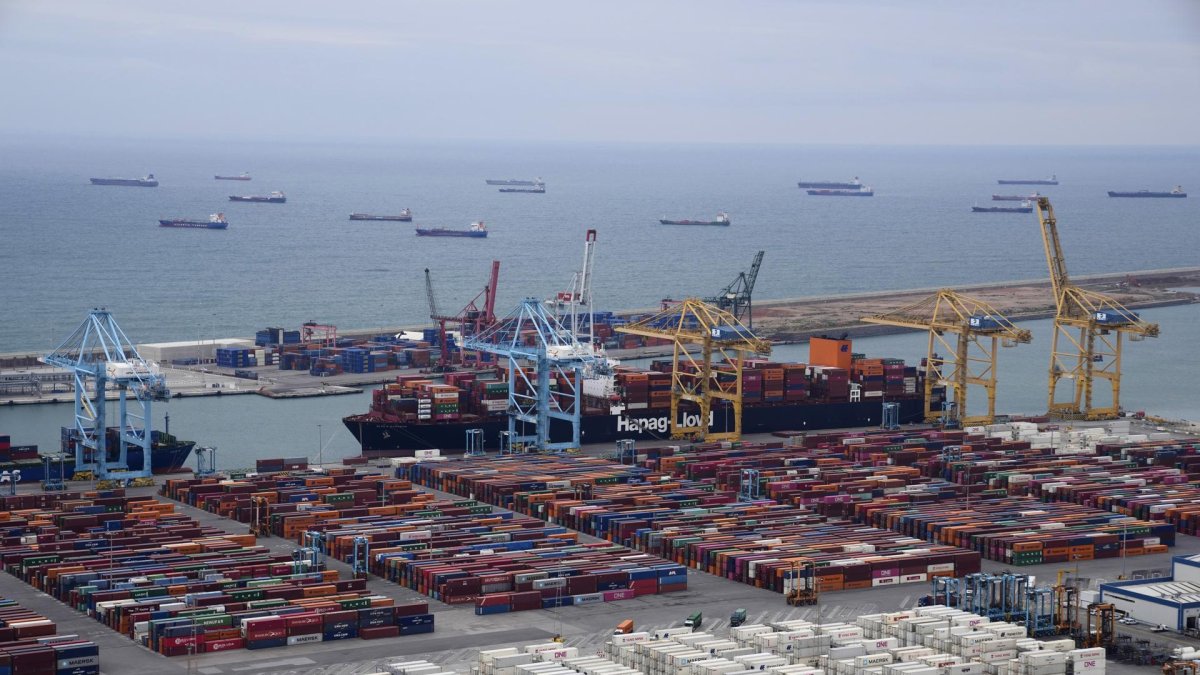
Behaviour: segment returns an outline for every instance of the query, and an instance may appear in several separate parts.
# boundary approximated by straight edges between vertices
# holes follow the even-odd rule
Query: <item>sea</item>
[[[747,267],[758,249],[766,251],[754,298],[766,299],[1045,278],[1046,262],[1035,214],[971,214],[995,193],[1049,195],[1053,202],[1072,275],[1200,265],[1200,198],[1153,200],[1109,199],[1106,190],[1200,188],[1200,147],[1023,147],[525,143],[467,141],[355,144],[229,140],[131,140],[0,136],[0,314],[0,352],[51,351],[74,331],[94,306],[108,308],[134,343],[253,335],[256,329],[313,321],[357,330],[421,324],[429,314],[423,271],[429,268],[439,308],[454,313],[484,288],[492,259],[501,261],[497,309],[502,315],[525,297],[547,298],[568,287],[582,260],[585,231],[597,230],[594,296],[599,309],[651,308],[663,298],[715,294]],[[370,393],[314,399],[272,400],[251,396],[175,400],[157,410],[170,413],[172,433],[217,447],[220,465],[245,466],[255,458],[304,455],[328,459],[357,454],[340,417],[367,409]],[[1171,417],[1200,418],[1200,368],[1194,345],[1200,330],[1200,305],[1144,310],[1162,326],[1162,337],[1128,346],[1122,404]],[[1032,322],[1034,343],[1002,351],[998,405],[1003,412],[1044,412],[1051,322]],[[0,433],[50,450],[72,415],[69,405],[0,407]],[[925,353],[925,336],[908,334],[856,340],[855,351],[916,361]],[[797,180],[848,180],[857,177],[876,190],[873,198],[811,197],[796,187]],[[223,211],[231,225],[224,231],[159,228],[158,218],[203,217]],[[487,239],[417,238],[414,226],[465,228],[479,219],[488,225]],[[487,178],[542,178],[546,194],[500,193]],[[141,177],[149,172],[161,181],[157,188],[91,186],[89,177]],[[731,227],[660,227],[659,217],[709,219],[727,211]],[[350,212],[394,213],[411,207],[415,223],[348,221]],[[287,193],[287,204],[231,203],[227,196],[275,191]],[[998,178],[1045,178],[1058,177],[1059,186],[999,186]],[[805,361],[807,347],[779,347],[775,358]],[[251,173],[251,182],[215,181],[214,174]]]

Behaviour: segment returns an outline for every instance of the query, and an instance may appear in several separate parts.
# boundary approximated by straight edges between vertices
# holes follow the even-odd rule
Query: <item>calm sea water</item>
[[[1197,200],[1110,200],[1106,189],[1168,189],[1177,183],[1200,191],[1200,148],[1009,148],[438,144],[351,146],[209,142],[54,141],[0,138],[0,277],[3,281],[0,351],[49,350],[73,331],[92,306],[107,306],[137,343],[250,334],[257,328],[314,320],[354,328],[421,323],[427,314],[422,269],[431,268],[442,308],[458,308],[482,288],[491,259],[502,260],[498,308],[504,312],[524,296],[546,297],[567,285],[580,260],[584,230],[598,229],[595,296],[599,306],[615,309],[651,306],[660,298],[715,293],[747,265],[757,249],[767,249],[756,299],[1045,277],[1045,263],[1035,215],[970,214],[996,192],[1019,194],[1037,189],[1053,198],[1072,274],[1200,265]],[[328,454],[352,454],[353,442],[338,419],[367,407],[366,395],[276,402],[251,396],[171,402],[172,430],[241,457],[316,453],[319,423]],[[1163,324],[1163,338],[1131,346],[1124,403],[1164,414],[1200,417],[1193,338],[1200,329],[1195,306],[1146,312]],[[1049,329],[1035,326],[1035,344],[1003,352],[1002,409],[1034,412],[1042,408]],[[61,406],[0,409],[0,428],[19,441],[53,446],[70,412]],[[461,227],[482,218],[491,230],[486,240],[416,238],[410,224],[349,222],[350,211],[389,213],[412,207],[418,225]],[[809,198],[794,186],[798,179],[848,179],[856,175],[877,190],[874,199]],[[925,348],[921,336],[863,339],[856,349],[917,360]],[[231,223],[226,232],[157,228],[158,217],[204,217],[223,210]],[[548,183],[545,195],[500,194],[483,179],[538,176]],[[727,210],[735,223],[730,228],[662,228],[658,217],[708,217]],[[149,171],[162,181],[155,189],[90,186],[89,176],[140,176]],[[288,193],[287,205],[229,203],[229,194],[261,194],[273,189]],[[1057,173],[1062,186],[997,186],[996,178],[1042,177]],[[255,176],[250,183],[214,181],[212,175],[245,172]],[[806,347],[783,349],[778,357],[804,360]]]

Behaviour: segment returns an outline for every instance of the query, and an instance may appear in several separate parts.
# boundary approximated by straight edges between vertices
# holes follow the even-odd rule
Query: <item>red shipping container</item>
[[[393,625],[391,626],[386,626],[366,628],[360,628],[359,635],[361,639],[375,639],[399,636],[400,627]]]
[[[205,642],[201,647],[202,652],[209,653],[244,648],[244,640],[241,638],[230,638]]]

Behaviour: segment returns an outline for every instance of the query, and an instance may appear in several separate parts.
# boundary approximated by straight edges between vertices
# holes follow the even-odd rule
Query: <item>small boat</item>
[[[874,195],[873,189],[867,186],[864,186],[858,189],[811,189],[807,190],[807,194],[813,196],[828,196],[851,197],[870,197]]]
[[[229,176],[215,175],[213,179],[217,180],[245,181],[252,181],[252,177],[247,173],[243,172],[243,173],[237,176]]]
[[[546,192],[544,184],[539,183],[529,187],[504,187],[497,190],[502,193],[537,193],[541,194]]]
[[[727,213],[722,212],[717,215],[715,220],[709,221],[702,221],[685,219],[681,220],[676,220],[668,219],[664,216],[659,222],[664,225],[684,225],[707,226],[728,226],[732,223]]]
[[[138,179],[116,178],[89,178],[92,185],[116,186],[156,187],[160,184],[153,174],[148,174],[143,178]]]
[[[998,184],[1007,185],[1059,185],[1056,175],[1052,175],[1049,179],[998,179]]]
[[[1131,198],[1187,198],[1187,193],[1183,191],[1182,187],[1178,185],[1169,192],[1142,190],[1134,192],[1122,191],[1108,191],[1108,197]]]
[[[991,206],[981,207],[976,205],[972,207],[972,212],[981,213],[1031,213],[1033,209],[1032,204],[1028,201],[1023,201],[1020,206]]]
[[[272,203],[286,203],[286,197],[283,192],[274,191],[267,195],[234,196],[236,195],[229,196],[229,200],[235,202],[249,202]]]
[[[406,208],[396,215],[375,215],[363,213],[351,213],[349,217],[350,221],[383,221],[412,222],[412,217],[411,210]]]
[[[532,180],[514,179],[486,179],[486,185],[513,186],[534,186],[544,184],[540,177]]]
[[[466,230],[456,230],[438,227],[439,228],[416,228],[416,236],[453,237],[486,238],[488,234],[486,227],[482,221],[478,221],[471,224],[470,228]]]
[[[862,185],[858,177],[854,177],[852,181],[848,182],[826,181],[809,181],[811,182],[802,181],[798,182],[798,187],[804,189],[810,188],[819,189],[860,189]]]
[[[160,219],[159,222],[161,227],[186,228],[215,229],[227,229],[228,223],[223,213],[211,214],[208,220],[186,219]]]
[[[1028,196],[1014,195],[1008,195],[992,194],[992,201],[1035,201],[1043,196],[1036,192]]]

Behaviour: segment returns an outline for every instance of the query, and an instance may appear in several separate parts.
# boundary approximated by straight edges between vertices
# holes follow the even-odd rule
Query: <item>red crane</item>
[[[434,293],[430,270],[425,268],[425,280],[431,319],[438,324],[439,332],[440,358],[437,370],[444,371],[453,370],[454,364],[451,359],[446,338],[446,323],[459,324],[462,338],[477,334],[483,329],[492,325],[496,320],[494,312],[499,271],[501,261],[493,260],[488,284],[456,314],[451,315],[441,313],[438,309]],[[482,299],[482,310],[477,303]],[[461,365],[461,350],[458,361]]]

